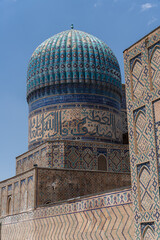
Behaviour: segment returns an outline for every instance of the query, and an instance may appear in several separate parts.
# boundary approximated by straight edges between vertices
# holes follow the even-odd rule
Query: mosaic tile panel
[[[146,119],[146,111],[145,107],[143,107],[134,111],[134,117],[136,133],[136,141],[137,153],[141,153],[147,150],[148,146],[148,125]]]
[[[52,94],[57,94],[59,89],[64,93],[73,93],[77,92],[90,93],[91,89],[101,89],[102,94],[104,87],[110,89],[110,93],[115,91],[117,96],[121,94],[121,76],[118,62],[112,51],[104,42],[93,36],[83,32],[72,29],[61,33],[60,33],[48,39],[39,46],[34,52],[29,63],[27,77],[27,92],[28,102],[34,100],[33,97],[35,90],[39,89],[43,89],[47,86],[48,96],[51,89]],[[40,96],[36,93],[35,93],[35,98]]]
[[[157,240],[160,239],[160,226],[159,221],[160,217],[159,192],[158,170],[157,157],[157,144],[155,141],[154,115],[154,111],[153,102],[160,98],[160,90],[157,84],[157,88],[152,88],[152,84],[153,71],[151,75],[151,68],[150,58],[152,58],[152,52],[154,52],[155,46],[159,45],[160,37],[160,28],[158,28],[124,51],[125,80],[126,84],[126,91],[127,109],[128,119],[129,139],[130,157],[131,175],[133,198],[134,223],[135,225],[135,240],[142,240],[140,229],[141,222],[154,222],[155,230],[155,235],[153,239]],[[147,210],[141,211],[141,207],[138,188],[137,166],[145,163],[150,162],[150,183],[152,186],[152,194],[153,206],[151,211],[147,205],[147,198],[144,197],[143,207]],[[137,137],[135,133],[135,121],[134,112],[139,109],[144,108],[145,105],[145,114],[141,115],[141,120],[139,125],[139,132],[141,128],[140,126],[144,127],[143,135],[145,132],[145,128],[147,131],[146,139],[148,140],[148,146],[147,148],[143,145],[141,152],[137,155],[136,146]],[[139,86],[142,86],[143,97],[141,93],[138,98],[133,97],[133,88],[131,76],[131,68],[130,64],[135,57],[141,55],[141,59],[136,60],[141,62],[141,67],[137,70],[138,82]],[[143,170],[142,182],[147,190],[147,185],[149,182],[149,177],[146,179],[147,173],[149,176],[148,169]],[[146,238],[153,235],[150,233],[146,233],[145,239]],[[146,124],[142,124],[145,122],[144,115],[146,119]],[[146,181],[145,183],[143,180],[143,176]],[[143,190],[144,193],[144,187]]]
[[[112,172],[130,172],[129,154],[128,145],[112,144],[99,143],[83,142],[66,141],[65,144],[65,166],[66,168],[79,169],[83,169],[98,170],[98,159],[101,154],[103,154],[106,159],[107,165],[107,171]]]
[[[128,145],[119,144],[99,143],[76,141],[58,140],[60,141],[47,141],[46,143],[42,144],[38,147],[23,154],[16,158],[16,174],[18,174],[33,168],[33,165],[36,164],[40,167],[59,168],[82,169],[94,170],[98,170],[98,161],[99,155],[103,154],[106,159],[107,165],[107,170],[111,172],[130,172],[129,153]],[[32,162],[30,156],[35,156],[35,152],[36,153],[40,152],[32,159]]]
[[[155,229],[154,224],[153,222],[149,223],[145,222],[147,223],[141,223],[141,235],[143,240],[154,240],[155,238],[155,233],[154,235]]]
[[[143,96],[144,92],[144,88],[143,77],[144,79],[143,73],[144,71],[143,66],[141,60],[137,57],[138,58],[134,58],[134,63],[132,67],[132,78],[133,90],[133,94],[134,98],[139,98]]]
[[[122,130],[123,134],[127,133],[128,131],[128,124],[127,119],[126,100],[125,85],[126,84],[122,84],[122,95],[121,110],[122,124]]]
[[[158,87],[160,87],[160,46],[159,44],[155,44],[154,47],[154,49],[152,45],[153,50],[152,48],[152,52],[150,60],[151,71],[151,75],[153,87],[155,90]]]
[[[153,206],[152,191],[152,187],[153,187],[151,183],[150,168],[150,163],[148,162],[149,163],[145,163],[137,165],[137,171],[139,183],[138,185],[140,198],[140,210],[143,211],[151,211]]]
[[[125,190],[123,191],[119,191],[112,193],[107,193],[77,200],[72,203],[65,203],[54,206],[40,208],[32,211],[2,219],[2,232],[3,240],[8,240],[7,236],[10,236],[10,240],[26,240],[26,236],[30,239],[35,240],[66,239],[70,240],[75,239],[110,239],[114,240],[121,239],[133,240],[134,236],[133,213],[132,209],[131,190]]]
[[[106,141],[111,142],[121,142],[122,140],[121,120],[121,116],[119,112],[112,111],[106,110],[108,111],[102,110],[90,109],[87,107],[83,108],[65,109],[54,111],[49,111],[42,113],[29,116],[29,144],[31,147],[33,143],[43,141],[48,139],[49,140],[69,139],[74,140],[88,140],[92,141],[93,140],[105,142]]]
[[[160,110],[159,112],[160,106],[160,99],[156,100],[158,101],[153,102],[153,106],[154,120],[155,137],[156,147],[156,153],[158,166],[159,178],[160,180]]]
[[[111,97],[106,97],[102,95],[99,95],[95,93],[94,95],[92,94],[80,93],[82,94],[58,94],[55,96],[40,96],[39,99],[30,104],[29,105],[29,113],[30,113],[36,110],[37,113],[38,110],[41,111],[41,108],[47,107],[47,108],[51,107],[52,108],[57,109],[60,107],[57,105],[61,105],[62,106],[66,104],[68,105],[72,103],[73,104],[81,104],[82,106],[87,103],[89,106],[94,104],[96,105],[100,103],[101,105],[101,107],[105,108],[106,106],[110,107],[114,107],[115,109],[120,110],[120,101],[117,100],[110,96]],[[124,103],[123,96],[122,98],[122,99]]]

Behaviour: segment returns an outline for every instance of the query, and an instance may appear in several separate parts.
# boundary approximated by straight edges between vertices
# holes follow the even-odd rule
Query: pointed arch
[[[135,58],[132,64],[131,68],[131,72],[133,72],[133,69],[137,61],[138,62],[141,64],[142,64],[140,59],[136,58]]]
[[[151,61],[156,49],[158,48],[160,51],[160,46],[155,45],[153,49],[152,48],[152,52],[150,56],[149,60],[151,63]]]
[[[11,215],[12,213],[12,199],[11,194],[9,197],[8,195],[7,204],[7,211],[8,215]]]
[[[140,59],[136,58],[133,63],[131,70],[132,79],[133,91],[133,97],[136,99],[141,97],[141,95],[142,97],[144,93],[144,89],[143,72],[143,67],[142,63]]]
[[[140,205],[141,212],[142,211],[149,211],[151,210],[153,205],[152,200],[152,193],[151,188],[152,190],[151,181],[150,171],[149,168],[145,165],[143,165],[140,170],[138,175],[139,189]]]
[[[137,122],[137,118],[138,119],[140,114],[144,114],[143,115],[145,119],[146,116],[143,110],[139,110],[136,116],[135,117],[135,124]]]
[[[142,108],[144,109],[140,109],[137,113],[135,117],[135,125],[136,141],[136,145],[137,153],[142,153],[147,149],[148,145],[148,130],[145,111],[145,107]]]
[[[150,64],[151,72],[151,76],[153,87],[154,88],[160,87],[160,46],[155,46],[152,51],[152,53],[150,57]]]
[[[143,240],[154,240],[155,239],[154,232],[151,226],[147,225],[144,230],[143,235]]]
[[[98,170],[100,170],[107,171],[107,163],[106,156],[103,155],[105,154],[100,154],[98,157]]]

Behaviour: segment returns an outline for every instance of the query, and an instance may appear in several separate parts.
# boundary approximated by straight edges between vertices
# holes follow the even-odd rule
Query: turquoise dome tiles
[[[110,96],[112,91],[113,98],[120,98],[121,94],[121,76],[118,61],[110,48],[103,42],[97,38],[89,34],[76,30],[72,29],[60,33],[43,42],[34,52],[29,63],[27,77],[27,99],[29,103],[44,95],[48,95],[70,93],[90,93]],[[43,93],[39,91],[43,89]]]
[[[29,107],[29,128],[28,141],[30,149],[48,140],[69,140],[84,141],[122,143],[122,138],[120,105],[121,93],[121,77],[118,62],[110,48],[104,43],[97,38],[93,36],[83,32],[72,29],[58,34],[50,38],[40,45],[34,52],[29,63],[27,77],[27,99]]]

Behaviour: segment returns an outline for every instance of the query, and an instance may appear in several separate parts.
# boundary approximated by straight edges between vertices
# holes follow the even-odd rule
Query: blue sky
[[[122,76],[122,80],[124,83],[123,56],[123,50],[127,48],[141,38],[158,26],[160,21],[160,0],[68,0],[0,0],[0,92],[0,111],[1,115],[0,120],[0,181],[15,175],[15,157],[27,151],[28,137],[28,108],[26,100],[26,78],[27,66],[31,55],[37,46],[46,39],[62,31],[69,29],[72,22],[76,29],[89,33],[103,40],[114,52],[119,62]]]

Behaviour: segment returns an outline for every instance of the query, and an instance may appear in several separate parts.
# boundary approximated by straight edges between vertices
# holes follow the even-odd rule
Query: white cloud
[[[152,24],[159,19],[156,19],[158,18],[152,17],[152,19],[148,22],[148,26]]]
[[[145,11],[156,6],[155,4],[150,3],[146,3],[141,5],[141,10],[144,11]]]

